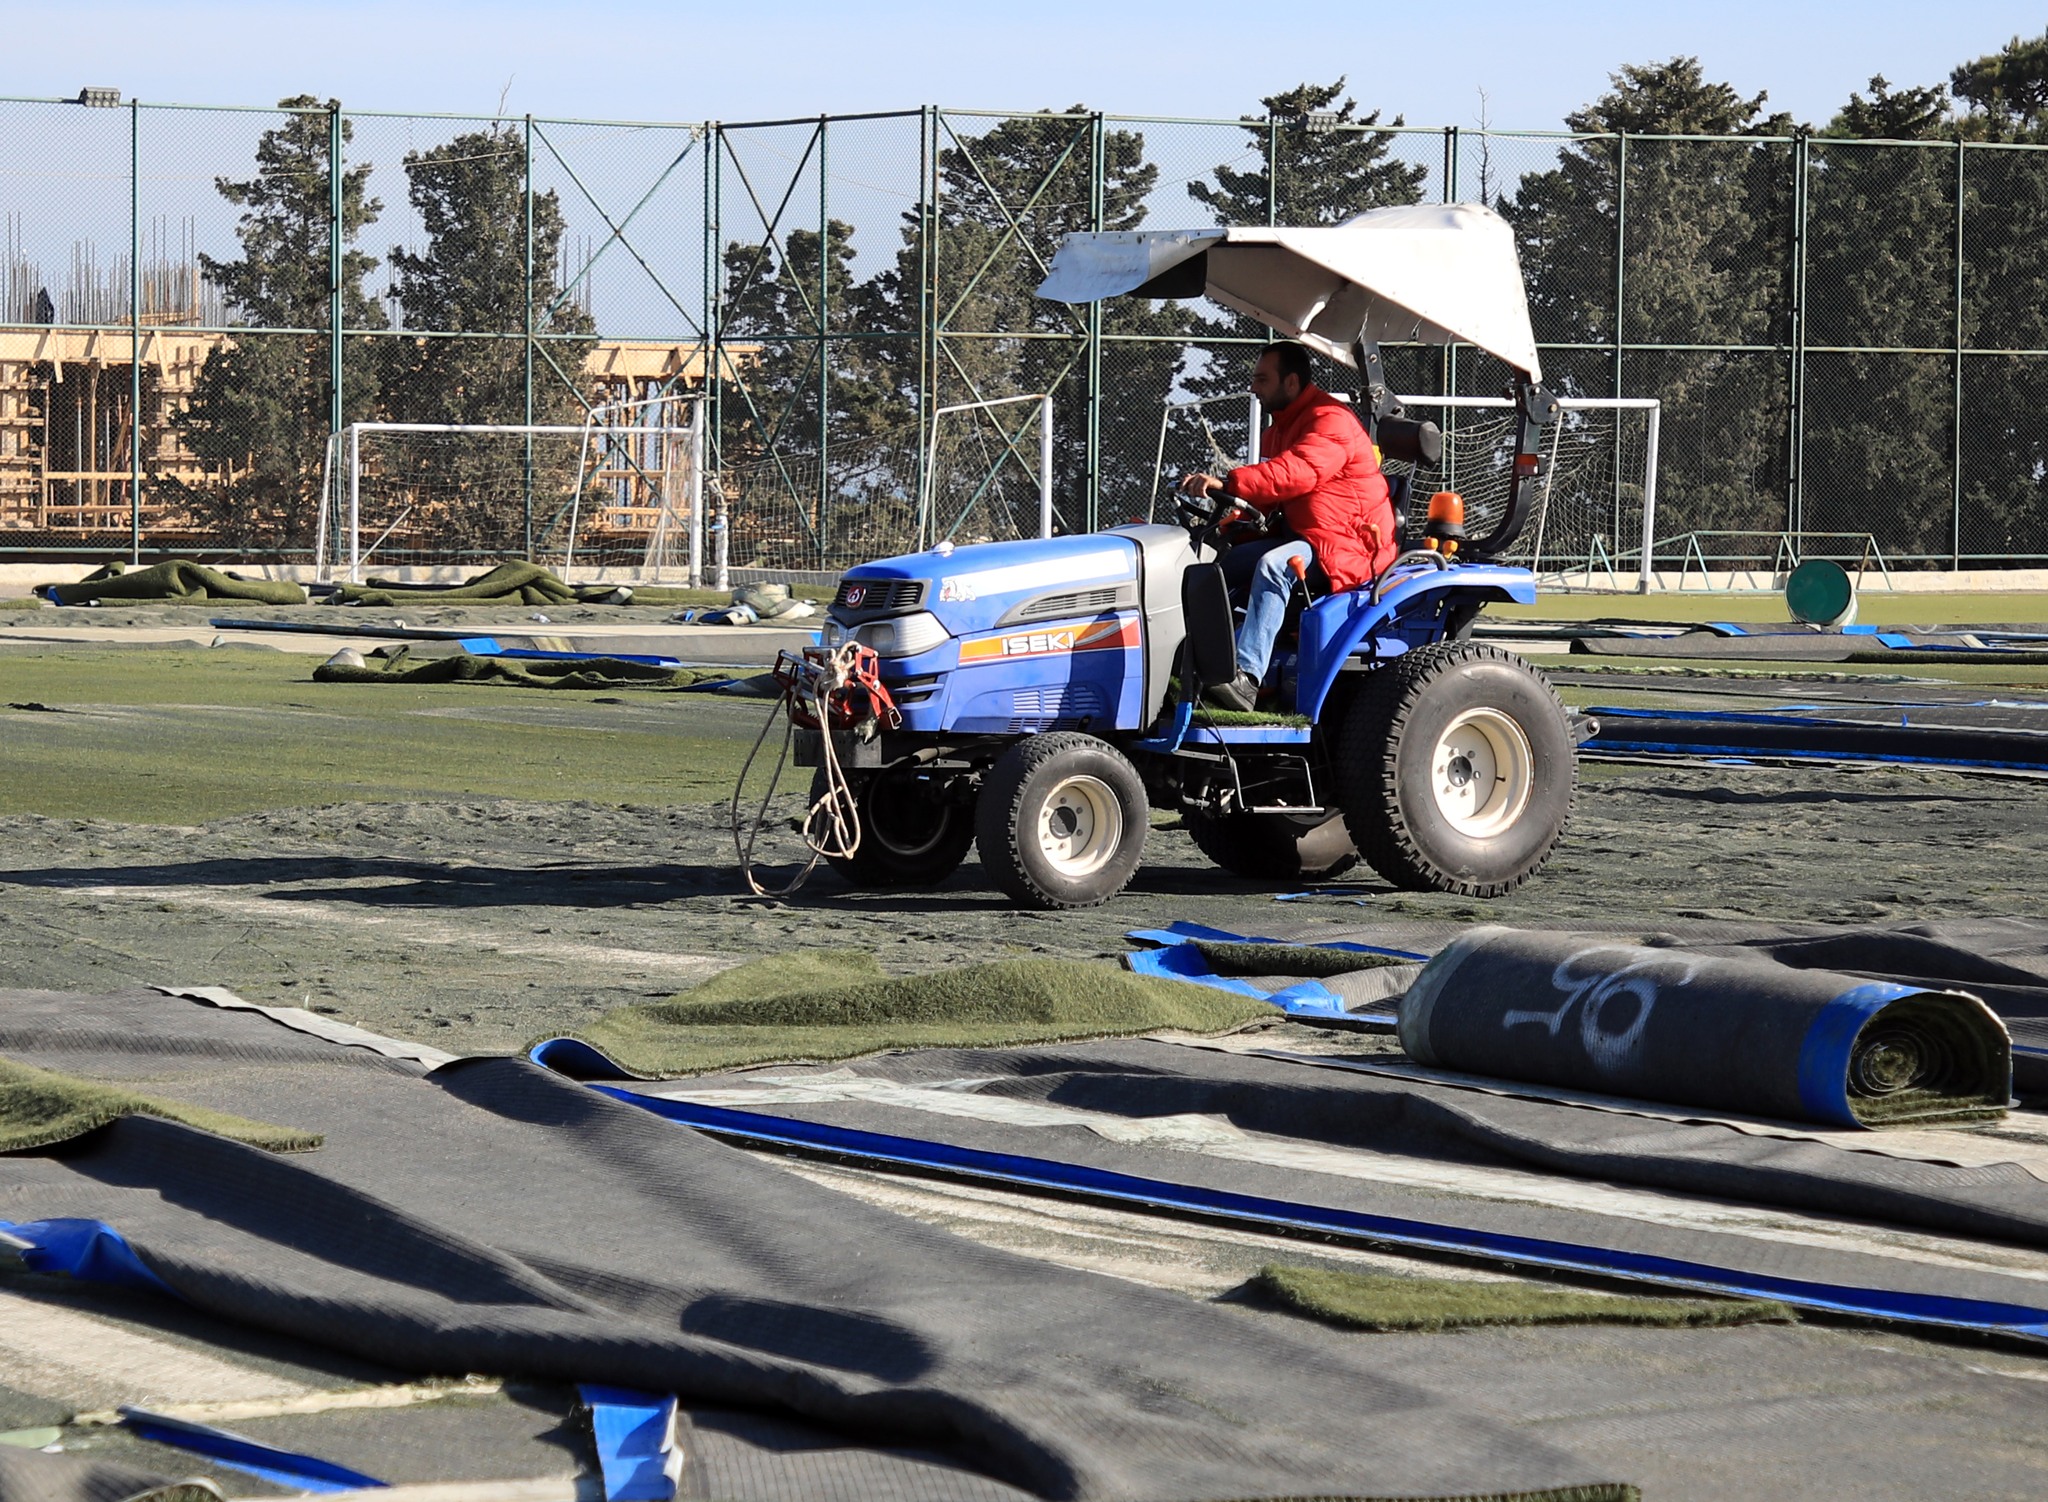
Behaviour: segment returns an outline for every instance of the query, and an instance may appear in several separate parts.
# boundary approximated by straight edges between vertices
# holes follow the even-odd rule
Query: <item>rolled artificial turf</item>
[[[869,951],[807,950],[741,964],[670,1000],[615,1009],[571,1035],[601,1052],[629,1073],[650,1077],[680,1076],[773,1062],[840,1060],[897,1048],[1002,1046],[1142,1034],[1166,1029],[1215,1034],[1275,1013],[1260,999],[1130,973],[1107,961],[1034,958],[993,962],[904,977],[886,977]]]

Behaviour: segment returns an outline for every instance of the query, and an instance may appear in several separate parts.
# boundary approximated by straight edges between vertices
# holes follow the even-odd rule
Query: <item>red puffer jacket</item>
[[[1268,514],[1277,507],[1289,527],[1310,545],[1335,591],[1351,590],[1377,576],[1396,556],[1397,544],[1388,487],[1369,438],[1351,409],[1312,384],[1276,415],[1261,437],[1261,463],[1234,469],[1225,479],[1225,492]]]

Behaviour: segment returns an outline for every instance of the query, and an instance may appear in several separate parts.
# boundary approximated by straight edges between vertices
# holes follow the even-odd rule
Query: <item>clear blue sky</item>
[[[1999,0],[1867,0],[1863,3],[1737,0],[1681,5],[1466,0],[1461,4],[1224,5],[1211,0],[963,4],[958,0],[728,0],[719,4],[625,0],[594,6],[470,0],[449,3],[193,0],[29,5],[16,0],[0,57],[0,95],[71,95],[84,84],[109,85],[146,101],[261,105],[303,91],[365,109],[495,113],[598,118],[731,121],[936,104],[994,108],[1088,106],[1116,113],[1236,116],[1263,94],[1345,73],[1361,103],[1427,125],[1476,123],[1483,88],[1497,129],[1547,129],[1600,92],[1618,65],[1694,53],[1714,76],[1817,124],[1877,72],[1902,85],[1942,81],[1952,66],[2048,26],[2048,6]]]

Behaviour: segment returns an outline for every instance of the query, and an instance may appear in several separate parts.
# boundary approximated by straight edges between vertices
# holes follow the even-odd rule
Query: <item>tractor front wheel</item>
[[[1119,750],[1098,738],[1074,732],[1051,732],[1028,737],[1006,750],[985,775],[976,810],[977,844],[983,867],[997,886],[1022,905],[1047,911],[1100,905],[1125,887],[1140,861],[1149,822],[1149,804],[1138,773]]]
[[[1576,752],[1567,714],[1548,680],[1521,659],[1491,646],[1452,640],[1410,651],[1366,676],[1344,716],[1337,747],[1340,798],[1352,837],[1370,866],[1397,887],[1481,897],[1498,896],[1521,884],[1547,861],[1569,818],[1576,788]]]

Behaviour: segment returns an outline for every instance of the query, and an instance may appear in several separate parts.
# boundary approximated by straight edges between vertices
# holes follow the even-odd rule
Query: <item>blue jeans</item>
[[[1299,557],[1306,564],[1315,560],[1309,543],[1298,540],[1273,545],[1261,553],[1249,544],[1234,551],[1225,561],[1226,579],[1238,584],[1244,565],[1232,568],[1239,553],[1255,561],[1250,569],[1250,587],[1245,617],[1237,635],[1236,662],[1239,669],[1258,681],[1264,679],[1296,580],[1287,560]],[[1234,572],[1239,574],[1239,579],[1229,579]]]

